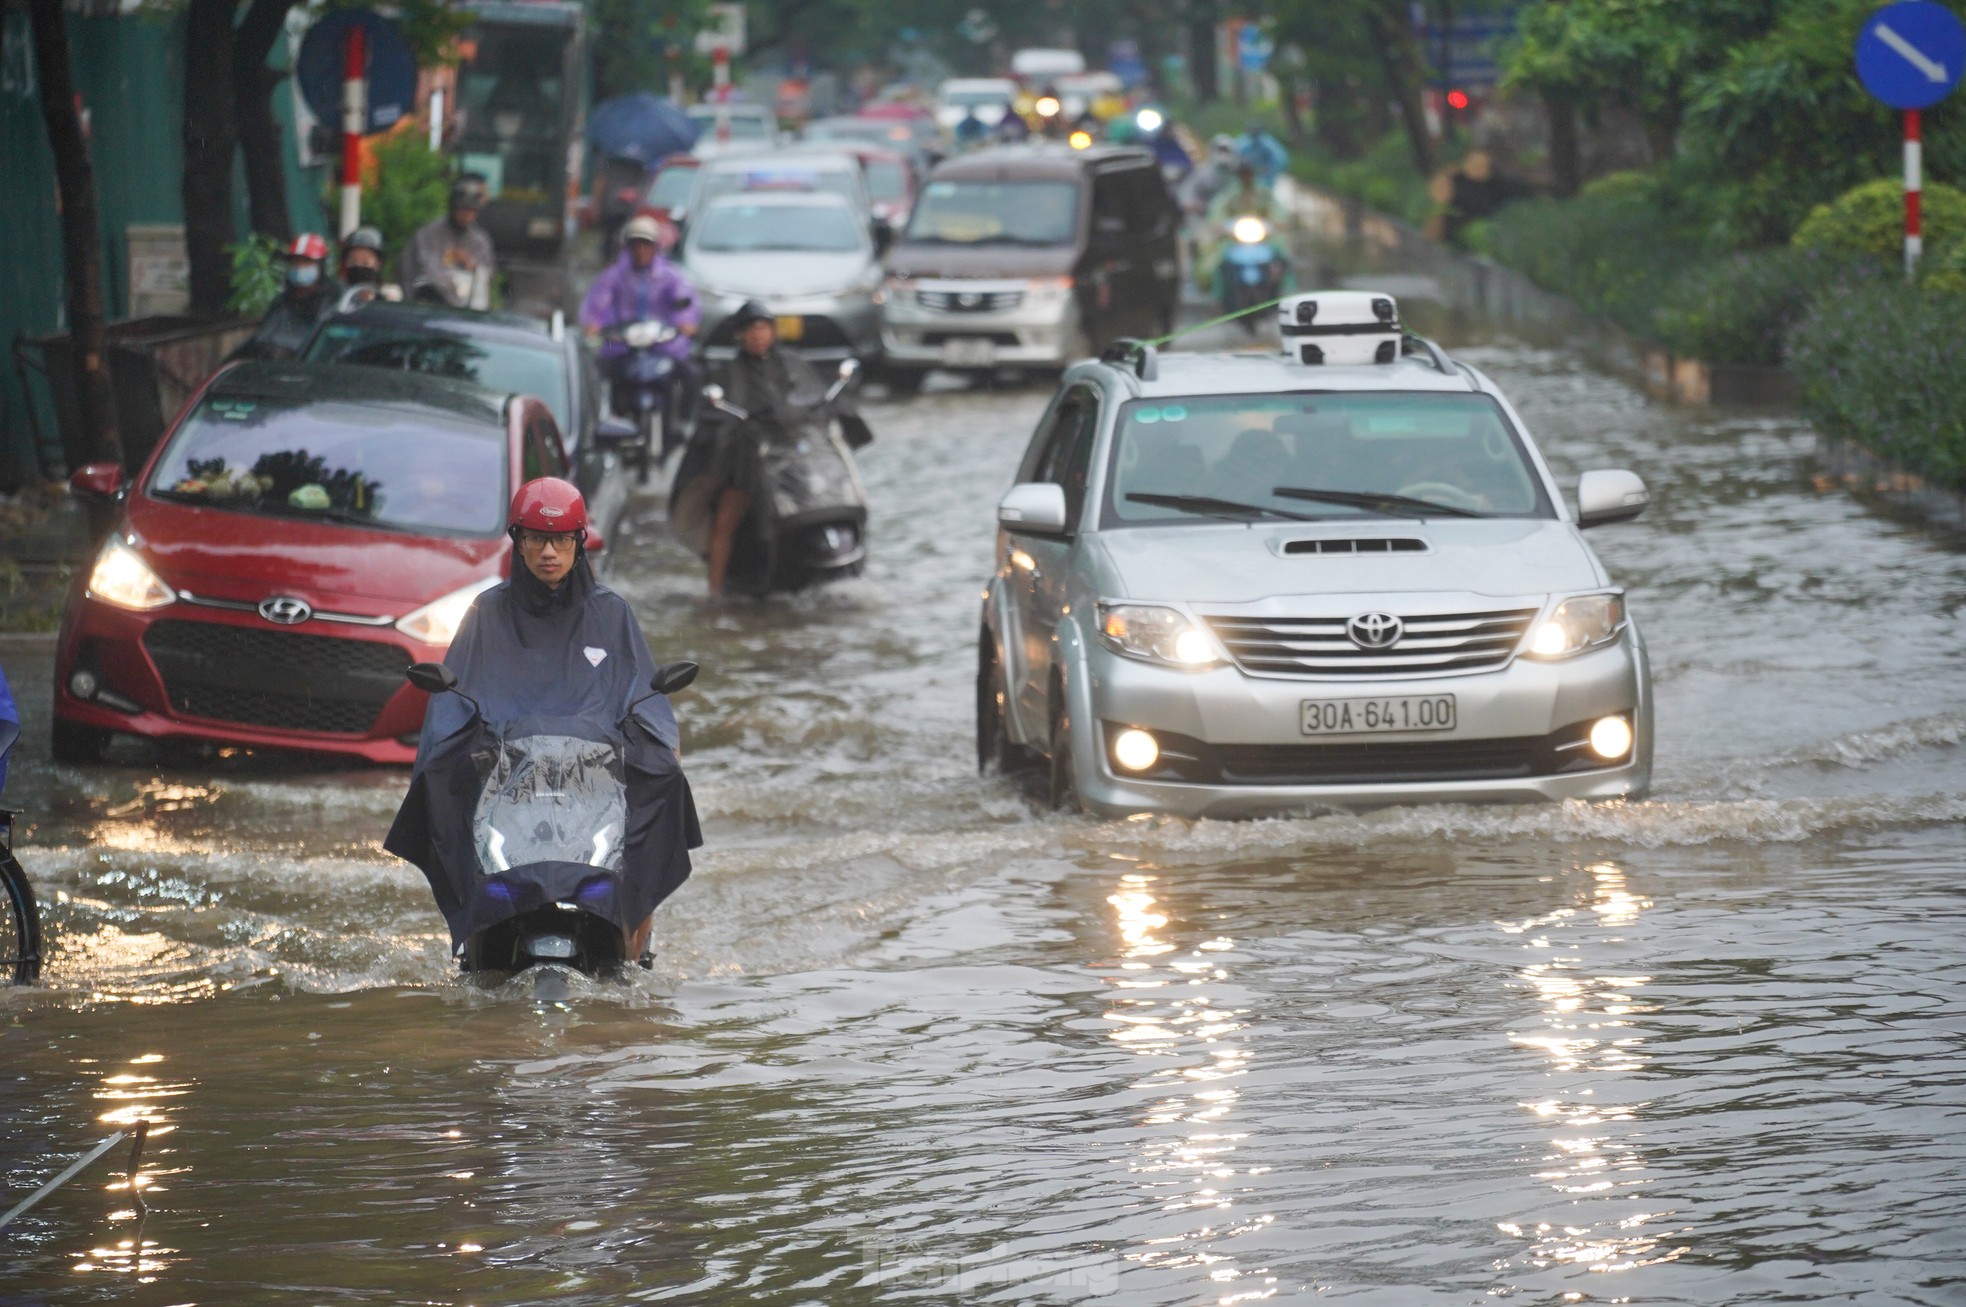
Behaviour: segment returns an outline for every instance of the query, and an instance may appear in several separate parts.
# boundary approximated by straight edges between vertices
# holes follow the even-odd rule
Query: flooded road
[[[550,1005],[460,982],[420,875],[378,851],[404,775],[239,763],[56,770],[45,757],[46,659],[9,659],[30,727],[9,799],[35,823],[19,847],[46,901],[54,953],[41,990],[0,994],[0,1193],[25,1192],[124,1123],[151,1120],[143,1220],[107,1160],[0,1235],[0,1303],[1246,1302],[1966,1303],[1966,554],[1958,542],[1810,483],[1810,432],[1792,418],[1662,410],[1563,352],[1482,340],[1459,348],[1511,393],[1568,487],[1585,467],[1632,467],[1654,491],[1645,518],[1591,534],[1648,636],[1658,673],[1657,782],[1648,802],[1587,807],[1419,808],[1243,824],[1041,816],[1004,781],[976,781],[970,733],[977,595],[989,567],[994,508],[1046,394],[946,392],[869,408],[873,558],[864,579],[784,603],[704,606],[701,573],[645,504],[613,582],[640,606],[657,658],[697,657],[706,675],[677,705],[709,841],[693,880],[657,915],[657,968]]]

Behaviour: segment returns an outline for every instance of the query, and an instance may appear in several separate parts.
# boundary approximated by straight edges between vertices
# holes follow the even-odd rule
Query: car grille
[[[998,312],[1012,310],[1021,306],[1025,293],[1018,289],[982,290],[918,289],[917,300],[922,308],[946,312]]]
[[[1115,770],[1116,774],[1149,780],[1218,785],[1349,785],[1521,779],[1622,765],[1601,760],[1586,748],[1591,722],[1566,727],[1546,736],[1482,739],[1378,740],[1341,743],[1217,745],[1169,732],[1153,732],[1162,750],[1156,766],[1143,774]],[[1106,739],[1111,740],[1123,726],[1106,722]]]
[[[1361,648],[1349,638],[1345,617],[1285,618],[1202,615],[1237,665],[1252,674],[1314,678],[1398,677],[1466,673],[1492,669],[1507,664],[1539,610],[1534,607],[1480,612],[1402,616],[1403,634],[1392,646],[1382,649]]]
[[[355,735],[368,733],[386,702],[400,688],[411,657],[396,644],[256,629],[246,626],[172,619],[154,622],[144,636],[144,646],[161,675],[172,709],[185,715],[277,729]]]

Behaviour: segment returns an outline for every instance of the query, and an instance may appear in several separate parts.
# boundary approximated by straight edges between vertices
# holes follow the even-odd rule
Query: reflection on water
[[[220,756],[177,767],[56,768],[30,752],[7,794],[38,823],[22,844],[55,944],[44,990],[0,994],[0,1192],[31,1190],[115,1128],[152,1123],[135,1204],[118,1149],[0,1236],[0,1293],[155,1307],[262,1300],[398,1303],[1109,1302],[1145,1307],[1329,1297],[1390,1307],[1491,1301],[1956,1303],[1966,1276],[1966,1062],[1954,1014],[1965,1009],[1966,557],[1944,539],[1808,487],[1806,430],[1778,416],[1663,412],[1556,353],[1497,343],[1468,352],[1512,393],[1567,483],[1581,467],[1633,466],[1655,490],[1646,518],[1590,537],[1629,592],[1659,667],[1659,789],[1644,803],[1404,809],[1271,822],[1096,821],[1035,813],[1010,785],[975,780],[970,742],[976,583],[990,568],[992,505],[1045,401],[1040,391],[945,396],[872,412],[881,439],[862,460],[875,520],[867,575],[793,600],[702,608],[700,565],[659,538],[658,504],[642,499],[621,535],[617,582],[645,614],[658,656],[699,658],[707,673],[678,706],[710,842],[693,881],[660,912],[656,968],[541,1004],[524,982],[484,991],[459,980],[422,878],[379,852],[402,774]],[[8,662],[26,711],[45,717],[49,667]]]

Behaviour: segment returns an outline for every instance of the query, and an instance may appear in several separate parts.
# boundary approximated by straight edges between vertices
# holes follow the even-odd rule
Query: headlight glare
[[[1155,605],[1100,605],[1100,631],[1105,644],[1116,652],[1136,658],[1184,668],[1203,668],[1220,662],[1214,641],[1204,629],[1178,610]]]
[[[1266,241],[1269,236],[1269,226],[1263,219],[1250,215],[1243,215],[1235,219],[1231,227],[1231,234],[1236,241],[1243,244],[1257,244]]]
[[[424,644],[446,648],[452,643],[465,615],[478,595],[498,583],[498,577],[488,577],[471,583],[416,610],[396,623],[396,628],[404,634]]]
[[[1623,595],[1612,593],[1575,596],[1560,603],[1548,618],[1538,623],[1532,631],[1527,653],[1537,658],[1563,658],[1608,644],[1617,638],[1626,622]]]
[[[1602,759],[1613,760],[1625,757],[1633,746],[1633,732],[1630,724],[1622,715],[1602,718],[1592,726],[1589,737],[1590,748]]]
[[[1160,753],[1157,741],[1151,733],[1137,728],[1129,728],[1119,732],[1113,740],[1113,757],[1120,767],[1132,772],[1141,772],[1152,768],[1158,760]]]
[[[88,592],[93,597],[115,606],[135,611],[147,611],[160,608],[174,602],[176,595],[154,572],[135,549],[120,541],[112,540],[100,552],[88,582]]]

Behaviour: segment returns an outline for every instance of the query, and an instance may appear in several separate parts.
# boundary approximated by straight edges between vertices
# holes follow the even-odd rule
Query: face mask
[[[298,287],[310,287],[317,283],[321,274],[320,264],[310,262],[301,262],[290,267],[287,274],[289,284]]]
[[[380,269],[362,265],[354,265],[343,268],[343,279],[352,285],[361,284],[379,284],[381,279]]]

